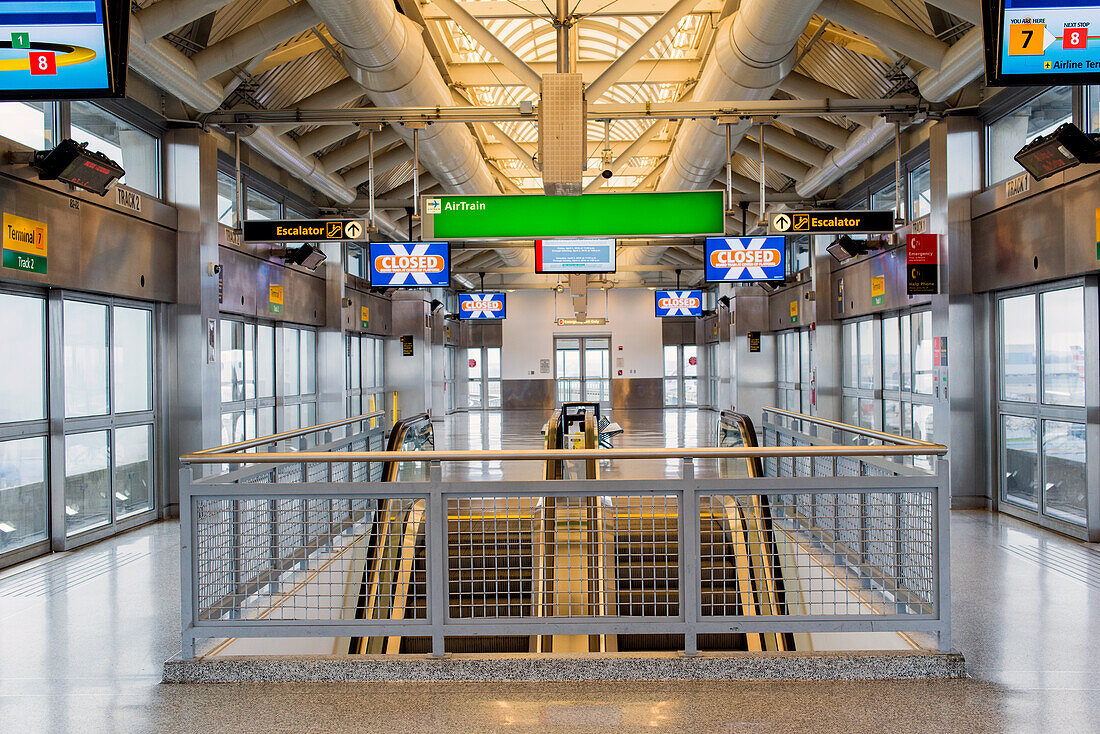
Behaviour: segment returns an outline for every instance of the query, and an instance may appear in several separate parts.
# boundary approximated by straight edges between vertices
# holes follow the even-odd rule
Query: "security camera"
[[[609,179],[613,176],[613,172],[609,169],[605,169],[601,172],[601,176],[605,179]]]

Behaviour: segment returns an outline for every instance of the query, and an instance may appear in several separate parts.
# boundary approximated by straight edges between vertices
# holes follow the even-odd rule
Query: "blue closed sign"
[[[449,244],[444,242],[423,243],[419,242],[397,243],[371,242],[370,247],[369,278],[372,287],[400,287],[411,288],[433,286],[450,286]]]
[[[506,315],[506,296],[502,293],[483,293],[481,294],[460,294],[458,302],[459,319],[504,319]]]
[[[664,291],[657,290],[655,294],[655,314],[657,318],[682,316],[697,317],[702,315],[702,290]]]
[[[706,282],[782,281],[785,277],[785,236],[764,236],[759,237],[735,237],[707,238],[705,248]]]

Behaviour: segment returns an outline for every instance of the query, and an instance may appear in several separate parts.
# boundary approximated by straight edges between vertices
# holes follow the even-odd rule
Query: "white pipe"
[[[377,152],[392,145],[401,139],[392,127],[387,126],[379,132],[375,133],[372,141],[370,135],[364,134],[352,142],[324,155],[320,160],[327,171],[333,172],[345,167],[356,164],[368,157],[372,149]]]
[[[153,41],[176,29],[180,28],[213,12],[228,4],[232,0],[161,0],[134,13],[132,18],[137,19],[144,31],[140,41]]]
[[[358,99],[365,93],[360,85],[350,78],[346,78],[295,102],[294,106],[299,109],[326,109],[338,107]],[[274,131],[281,134],[289,131],[299,126],[292,124],[268,126]],[[359,129],[356,125],[350,124],[341,126],[327,126],[331,127],[340,127],[346,130],[344,137]]]
[[[926,34],[910,25],[852,0],[822,0],[818,10],[820,15],[895,51],[932,68],[941,68],[948,45]]]
[[[211,78],[309,29],[320,22],[317,15],[307,3],[301,2],[271,15],[216,43],[194,54],[191,58],[200,79]]]
[[[301,151],[306,154],[313,154],[354,134],[359,130],[358,126],[330,125],[324,125],[299,136],[296,140]],[[271,126],[274,132],[278,130],[277,126]]]
[[[129,60],[130,67],[189,106],[201,112],[207,112],[218,108],[224,96],[224,89],[215,82],[199,80],[193,62],[161,38],[146,44],[140,21],[131,17]],[[355,199],[355,191],[340,177],[329,174],[322,170],[319,160],[303,153],[295,141],[271,131],[258,128],[244,139],[252,147],[324,195],[341,204],[348,204]]]
[[[981,27],[982,21],[982,16],[981,3],[977,0],[928,0],[928,4],[937,7],[950,13],[977,26]]]
[[[601,73],[585,90],[586,99],[591,103],[595,101],[605,93],[639,60],[647,53],[663,38],[698,4],[700,0],[679,0],[667,11],[627,49]],[[445,0],[452,4],[455,0]]]
[[[693,95],[695,101],[743,100],[748,101],[770,99],[779,83],[791,70],[795,57],[795,44],[818,6],[817,0],[743,0],[737,13],[723,21],[716,32],[714,48],[703,69]],[[714,121],[690,120],[683,123],[657,188],[663,191],[707,188],[725,165],[725,134]],[[738,125],[732,140],[734,147],[739,142],[747,125]]]

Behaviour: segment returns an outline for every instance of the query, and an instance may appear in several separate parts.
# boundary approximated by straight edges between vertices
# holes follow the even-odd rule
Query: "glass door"
[[[668,407],[694,407],[698,405],[698,347],[694,345],[664,345],[664,405]]]
[[[499,347],[473,347],[466,349],[468,378],[467,407],[471,409],[501,408],[501,351]]]
[[[555,357],[557,402],[592,401],[610,406],[610,337],[555,338]]]

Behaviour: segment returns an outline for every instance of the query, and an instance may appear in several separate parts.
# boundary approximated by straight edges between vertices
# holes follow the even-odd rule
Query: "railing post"
[[[303,498],[299,500],[301,516],[300,538],[301,548],[303,549],[301,561],[299,563],[299,568],[304,571],[308,569],[309,525],[309,508],[307,499]],[[300,482],[304,483],[308,481],[308,463],[304,461],[300,463],[301,478]],[[299,452],[307,450],[308,444],[306,436],[298,437],[298,448]]]
[[[194,565],[193,512],[191,493],[192,471],[190,465],[183,465],[180,470],[179,480],[180,536],[181,625],[181,658],[186,659],[194,659],[196,652],[195,636],[193,632],[195,619],[194,600],[194,586],[195,580],[193,574]]]
[[[447,540],[448,521],[443,493],[441,463],[433,460],[429,467],[429,490],[426,545],[428,561],[428,594],[427,605],[429,610],[432,642],[429,658],[444,658],[446,653],[443,627],[448,611],[447,585],[448,585],[447,566],[448,544]]]
[[[950,590],[951,577],[950,568],[950,476],[948,460],[942,457],[937,460],[936,471],[936,521],[934,526],[936,555],[936,568],[935,601],[940,622],[939,645],[940,651],[948,651],[952,648]]]
[[[699,656],[697,644],[697,630],[699,603],[699,567],[700,561],[699,540],[699,515],[696,491],[693,487],[685,487],[681,494],[681,504],[678,520],[680,573],[679,578],[681,608],[685,625],[683,655],[688,657]],[[687,457],[682,460],[682,479],[686,481],[694,480],[695,476],[693,458]]]

